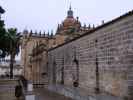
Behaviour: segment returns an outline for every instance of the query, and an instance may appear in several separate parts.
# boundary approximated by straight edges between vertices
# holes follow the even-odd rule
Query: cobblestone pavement
[[[36,100],[74,100],[69,98],[68,98],[62,95],[58,94],[54,92],[48,91],[50,90],[45,89],[41,88],[43,89],[35,89],[34,92],[35,90]]]

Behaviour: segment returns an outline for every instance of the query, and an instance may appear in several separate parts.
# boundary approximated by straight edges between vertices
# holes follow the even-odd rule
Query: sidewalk
[[[75,100],[70,98],[69,98],[62,95],[58,94],[54,92],[49,91],[49,90],[41,88],[42,89],[37,89],[35,90],[36,100]],[[101,94],[102,95],[97,95],[89,98],[89,100],[123,100],[114,96],[112,96]],[[81,98],[80,100],[82,100]],[[87,98],[86,100],[88,100]]]
[[[15,93],[14,94],[15,90],[15,86],[18,84],[16,80],[11,80],[7,79],[9,80],[0,80],[0,100],[16,100]]]
[[[66,86],[62,85],[56,85],[58,84],[49,86],[49,90],[54,91],[60,94],[62,94],[68,97],[70,97],[76,100],[124,100],[119,97],[114,96],[107,94],[105,94],[101,93],[96,95],[95,93],[92,93],[78,87],[77,88],[73,87]]]
[[[97,99],[95,100],[123,100],[121,98],[113,96],[102,94],[101,95],[97,95],[95,98]]]
[[[8,80],[3,79],[5,80],[0,80],[0,100],[22,100],[22,98],[17,99],[15,96],[15,86],[18,85],[18,81],[17,80],[13,80],[7,79]],[[34,94],[31,94],[35,96],[35,100],[73,100],[69,98],[64,96],[48,90],[44,88],[36,88],[38,89],[34,89],[33,92],[30,92]],[[25,96],[28,95],[28,91],[25,95]],[[30,93],[29,96],[31,95]]]
[[[18,83],[18,81],[16,80],[0,80],[0,100],[17,100],[15,96],[15,87]],[[56,88],[56,92],[63,92],[68,94],[69,92],[69,95],[75,94],[74,96],[80,97],[76,99],[79,100],[122,100],[122,99],[112,96],[104,94],[97,95],[93,96],[87,96],[86,98],[84,91],[82,96],[79,92],[78,94],[78,91],[74,91],[74,88],[73,91],[71,87],[71,90],[67,88],[65,88],[65,86],[63,91],[61,88],[58,88],[58,91],[57,90]],[[36,99],[34,100],[75,100],[70,98],[69,98],[54,92],[48,90],[44,88],[38,88],[34,90],[33,93],[34,94]]]
[[[58,94],[54,92],[52,92],[46,89],[42,88],[38,89],[33,90],[35,91],[36,99],[37,100],[73,100],[62,95]]]

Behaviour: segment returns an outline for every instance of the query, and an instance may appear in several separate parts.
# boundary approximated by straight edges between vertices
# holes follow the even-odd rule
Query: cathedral
[[[21,49],[22,53],[21,56],[22,62],[22,66],[24,66],[24,75],[28,80],[32,80],[34,84],[42,84],[47,83],[47,69],[48,71],[47,64],[47,50],[50,50],[48,49],[56,47],[66,42],[68,42],[77,37],[78,37],[84,33],[93,29],[95,27],[91,28],[89,24],[88,28],[86,25],[82,26],[81,25],[81,21],[80,23],[78,16],[76,19],[73,15],[73,11],[71,6],[70,5],[68,12],[67,10],[67,15],[63,22],[62,23],[58,25],[57,30],[55,34],[52,33],[54,32],[48,33],[40,33],[42,32],[36,33],[38,32],[33,33],[32,30],[29,32],[26,30],[23,31],[23,35],[21,39],[22,43]]]
[[[99,26],[95,27],[91,27],[90,25],[86,26],[86,25],[82,26],[80,21],[78,17],[76,18],[74,17],[72,7],[71,9],[71,5],[68,11],[67,10],[67,15],[63,22],[57,26],[57,30],[55,34],[51,33],[40,33],[29,31],[25,30],[21,39],[21,54],[22,66],[24,66],[24,75],[27,80],[31,80],[35,88],[41,85],[48,88],[50,90],[78,100],[90,100],[94,99],[95,100],[98,93],[103,95],[105,94],[113,96],[119,97],[125,100],[133,100],[133,57],[133,10],[116,18]]]

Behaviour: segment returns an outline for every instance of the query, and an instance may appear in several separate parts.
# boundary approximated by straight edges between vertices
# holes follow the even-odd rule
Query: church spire
[[[68,9],[67,16],[69,18],[73,18],[73,13],[72,8],[70,3],[69,11]]]
[[[72,8],[71,5],[70,3],[69,10],[73,9]]]

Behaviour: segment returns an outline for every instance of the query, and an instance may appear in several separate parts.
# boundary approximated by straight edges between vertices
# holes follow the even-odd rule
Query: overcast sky
[[[39,33],[40,29],[41,31],[45,31],[47,32],[53,29],[55,33],[55,31],[57,27],[57,24],[62,22],[65,18],[70,5],[71,4],[74,12],[74,16],[76,17],[79,16],[79,18],[83,26],[84,23],[89,24],[93,24],[97,25],[101,24],[101,21],[104,20],[106,22],[115,18],[126,13],[127,12],[133,10],[133,0],[0,0],[0,6],[2,6],[6,11],[4,15],[2,17],[5,21],[6,27],[9,28],[14,27],[18,28],[19,33],[25,29],[31,30],[31,28],[34,32],[36,29]],[[19,59],[20,59],[20,55],[16,58]]]
[[[6,26],[7,28],[14,27],[18,28],[18,31],[23,31],[24,29],[28,29],[28,30],[32,29],[33,31],[37,30],[39,32],[40,30],[43,31],[45,30],[47,33],[48,29],[49,31],[53,29],[55,32],[58,23],[60,23],[65,19],[67,11],[69,8],[70,3],[71,3],[73,11],[74,11],[74,17],[79,16],[79,18],[82,24],[86,23],[87,24],[93,24],[98,25],[96,24],[101,24],[101,21],[104,20],[106,22],[119,16],[133,9],[133,0],[0,0],[0,4],[6,11],[6,13],[2,16],[5,21]]]

